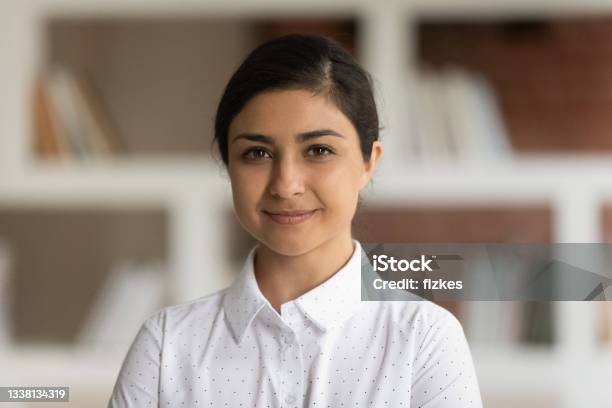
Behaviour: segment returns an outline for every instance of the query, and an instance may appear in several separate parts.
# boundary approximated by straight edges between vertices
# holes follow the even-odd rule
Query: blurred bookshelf
[[[374,76],[384,128],[382,136],[385,153],[378,173],[363,195],[365,206],[356,221],[355,236],[365,241],[432,242],[608,242],[612,236],[612,146],[607,75],[604,51],[612,48],[612,16],[612,7],[593,1],[536,4],[532,2],[439,1],[328,3],[265,1],[256,5],[227,2],[77,2],[43,0],[11,6],[13,13],[2,13],[12,44],[2,56],[4,74],[0,78],[5,92],[0,134],[0,236],[14,252],[19,286],[11,292],[19,309],[13,340],[0,343],[0,358],[10,369],[0,371],[2,384],[25,385],[52,381],[72,386],[78,406],[104,405],[122,360],[125,344],[110,351],[74,341],[114,264],[124,256],[163,260],[163,305],[191,300],[227,286],[253,243],[233,218],[229,181],[211,149],[214,108],[226,81],[248,51],[267,38],[293,31],[324,33],[343,43]],[[608,405],[608,396],[586,390],[603,389],[612,374],[609,305],[554,302],[531,312],[517,302],[467,302],[461,305],[444,305],[461,319],[472,348],[486,407],[563,407]],[[43,317],[23,308],[39,305],[48,314],[63,313],[65,328],[36,324]],[[53,293],[62,293],[64,304],[78,291],[79,307],[63,312]],[[34,303],[23,297],[24,287],[48,291]],[[520,335],[510,333],[505,323],[512,318],[526,322]],[[44,262],[44,255],[73,264],[67,266]],[[54,243],[45,250],[38,239]],[[544,327],[544,334],[527,333]]]
[[[151,303],[140,307],[146,311],[153,307],[159,307],[168,301],[161,296],[167,273],[163,264],[167,257],[167,224],[163,211],[147,210],[121,210],[107,211],[93,210],[37,209],[3,208],[0,212],[0,229],[5,246],[11,246],[8,252],[16,254],[12,263],[12,310],[13,320],[12,330],[15,341],[21,343],[43,342],[56,343],[73,343],[79,336],[79,330],[89,317],[87,312],[91,310],[98,294],[96,289],[112,278],[110,271],[120,268],[115,262],[133,262],[132,268],[140,264],[139,268],[151,270],[149,275],[160,282],[149,287]],[[137,299],[129,298],[130,303],[122,305],[126,309],[137,309]],[[139,278],[140,286],[146,291],[148,282]],[[113,316],[118,320],[126,315],[124,310],[123,315]],[[140,320],[144,317],[141,312],[135,319]],[[156,292],[159,297],[153,302]],[[112,326],[105,329],[112,332]],[[111,301],[119,303],[121,299]]]
[[[355,219],[353,233],[361,242],[410,243],[551,243],[551,208],[533,206],[529,207],[488,208],[484,207],[453,208],[428,206],[406,208],[380,207],[363,209]],[[461,321],[471,346],[477,348],[481,345],[501,347],[525,347],[540,345],[549,347],[553,345],[554,318],[551,303],[541,302],[499,302],[477,301],[461,302],[443,301],[437,303],[449,310]]]
[[[32,143],[35,160],[86,161],[117,157],[128,160],[132,157],[180,158],[193,156],[202,160],[210,159],[216,105],[231,74],[250,50],[263,41],[290,31],[290,27],[297,27],[300,32],[320,32],[334,37],[350,50],[355,50],[356,23],[350,19],[295,19],[273,20],[261,18],[186,17],[178,18],[56,18],[48,19],[44,26],[46,56],[33,90],[34,131]]]

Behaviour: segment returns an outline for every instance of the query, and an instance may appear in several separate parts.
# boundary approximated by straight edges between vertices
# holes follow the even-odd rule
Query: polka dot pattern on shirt
[[[161,309],[144,322],[127,353],[109,402],[109,407],[390,407],[482,407],[480,393],[469,349],[461,325],[451,313],[428,301],[360,301],[360,277],[361,245],[354,239],[355,250],[349,261],[327,281],[301,296],[282,305],[280,314],[271,307],[258,288],[253,269],[254,247],[246,259],[244,268],[230,287],[190,302]]]

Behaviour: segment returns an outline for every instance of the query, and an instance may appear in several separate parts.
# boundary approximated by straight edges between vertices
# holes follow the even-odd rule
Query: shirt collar
[[[324,331],[338,327],[346,320],[353,315],[361,303],[361,276],[362,248],[359,242],[353,238],[354,249],[352,255],[345,265],[327,280],[294,300],[303,313],[316,325]],[[272,308],[268,300],[264,297],[259,288],[254,273],[254,257],[258,244],[252,248],[247,257],[241,271],[232,284],[227,290],[223,299],[223,308],[236,340],[240,344],[246,330],[260,310],[266,306]]]

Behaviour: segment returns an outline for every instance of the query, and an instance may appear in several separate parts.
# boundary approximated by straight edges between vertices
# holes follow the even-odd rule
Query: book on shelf
[[[554,326],[552,304],[551,302],[529,301],[531,302],[525,302],[525,330],[524,341],[528,343],[546,344],[550,344],[553,342]]]
[[[522,343],[541,343],[550,344],[553,340],[553,317],[550,302],[523,301],[519,300],[483,300],[479,301],[470,301],[465,305],[467,317],[466,332],[470,341],[500,345],[510,346]],[[528,263],[515,262],[512,258],[503,258],[497,253],[493,263],[490,257],[495,254],[484,252],[465,267],[479,270],[480,279],[476,280],[472,289],[477,294],[493,294],[497,289],[497,284],[494,279],[488,280],[486,276],[503,273],[506,277],[516,275],[515,271],[528,267]]]
[[[127,347],[139,328],[147,318],[162,306],[164,298],[164,286],[165,268],[162,262],[141,263],[129,260],[118,263],[113,267],[94,304],[79,332],[77,342],[82,345],[86,345],[103,353],[114,347]]]
[[[12,297],[10,283],[11,283],[12,267],[12,253],[8,241],[0,239],[0,346],[7,344],[12,340],[10,325],[10,314],[12,305],[11,301]]]
[[[117,154],[122,148],[119,138],[108,117],[105,113],[90,81],[83,75],[62,66],[55,66],[43,72],[36,80],[33,94],[34,132],[34,148],[39,157],[57,159],[75,159],[86,160],[98,157],[107,158]]]
[[[56,135],[56,129],[58,125],[57,121],[56,112],[53,112],[53,107],[50,102],[48,94],[41,79],[39,79],[35,82],[34,89],[33,103],[34,125],[34,150],[40,156],[50,158],[58,158],[63,154],[59,139]]]
[[[415,159],[422,162],[437,161],[481,161],[505,159],[511,157],[512,150],[493,89],[482,76],[456,68],[448,68],[441,70],[431,70],[422,68],[409,76],[407,93],[409,97],[407,103],[411,113],[411,130],[408,136],[408,153]]]
[[[416,120],[415,137],[417,149],[416,154],[420,156],[419,158],[425,160],[439,159],[447,160],[451,158],[451,151],[448,144],[448,137],[445,120],[443,114],[444,102],[439,91],[440,84],[435,78],[433,73],[427,72],[422,72],[415,84],[415,88],[417,101],[415,105]]]

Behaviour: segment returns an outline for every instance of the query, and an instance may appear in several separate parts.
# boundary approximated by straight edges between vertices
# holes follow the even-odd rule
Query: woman
[[[378,119],[370,77],[341,46],[328,38],[293,34],[275,39],[256,48],[232,76],[218,107],[214,135],[230,177],[235,213],[243,228],[258,241],[246,259],[242,271],[230,287],[191,302],[165,308],[145,321],[127,354],[108,406],[113,407],[306,407],[481,407],[480,395],[468,346],[460,324],[448,311],[428,301],[397,302],[361,301],[360,271],[362,251],[360,243],[351,236],[351,224],[362,188],[366,187],[382,154]]]

